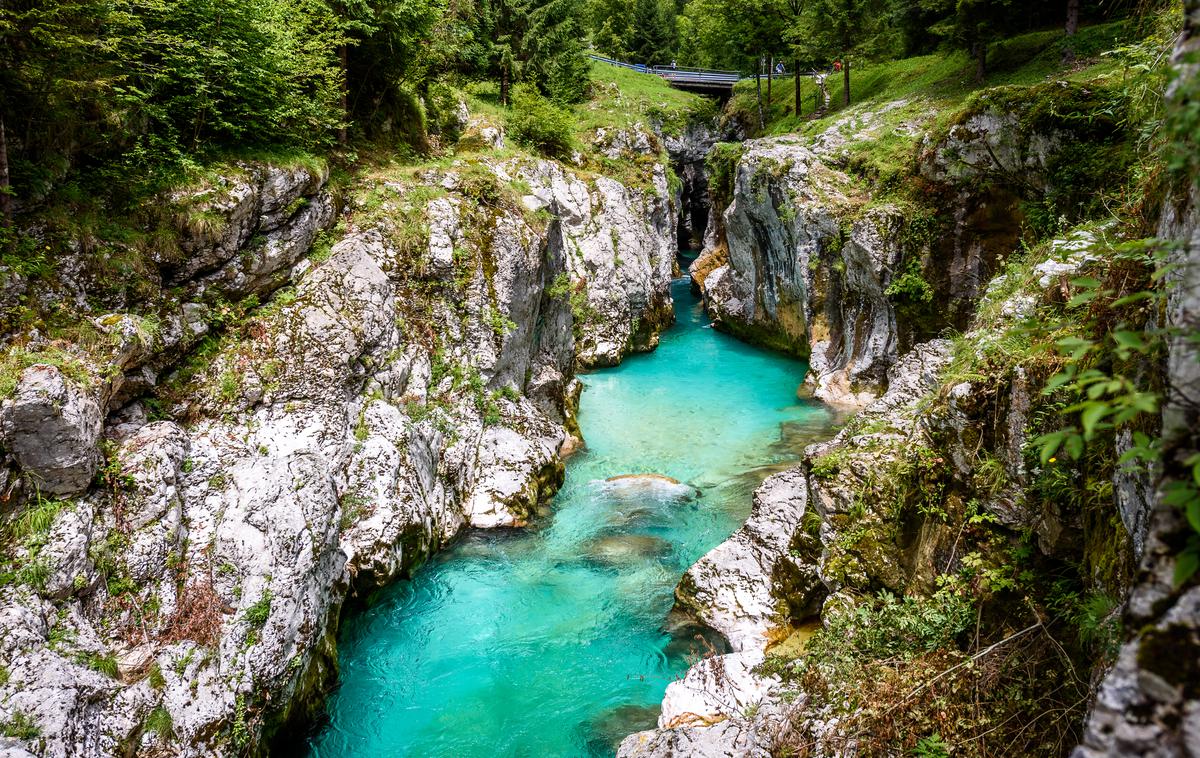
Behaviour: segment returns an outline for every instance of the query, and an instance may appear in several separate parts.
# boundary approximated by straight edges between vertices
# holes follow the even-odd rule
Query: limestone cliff
[[[984,287],[1018,245],[1022,228],[1033,222],[1028,216],[1049,196],[1065,208],[1079,203],[1067,184],[1081,179],[1063,171],[1081,140],[1101,145],[1120,140],[1124,129],[1109,117],[1097,115],[1084,130],[1062,115],[1048,117],[1041,103],[1053,98],[1098,115],[1105,103],[1087,88],[1065,82],[1026,88],[984,90],[944,127],[927,111],[910,116],[913,104],[905,101],[855,107],[821,133],[752,140],[709,157],[722,180],[704,253],[691,268],[717,325],[751,341],[806,357],[811,362],[806,387],[814,397],[837,404],[863,407],[886,389],[888,368],[906,351],[946,329],[965,330]],[[910,157],[888,181],[856,171],[848,144],[869,144],[886,127],[912,142]]]
[[[446,167],[363,179],[336,214],[325,171],[252,164],[166,199],[179,211],[180,245],[159,261],[159,320],[119,313],[94,319],[100,347],[47,340],[36,332],[12,338],[24,367],[0,410],[5,456],[3,477],[13,553],[0,570],[0,721],[14,738],[0,738],[5,753],[68,756],[161,753],[184,755],[239,754],[263,749],[277,729],[309,720],[336,673],[336,624],[345,601],[403,576],[466,527],[518,526],[530,518],[562,482],[562,451],[577,444],[575,368],[614,364],[630,351],[650,349],[672,317],[669,286],[675,259],[677,204],[654,153],[640,189],[603,176],[585,177],[548,160],[483,156]],[[59,286],[75,300],[88,295],[88,282],[64,262]]]

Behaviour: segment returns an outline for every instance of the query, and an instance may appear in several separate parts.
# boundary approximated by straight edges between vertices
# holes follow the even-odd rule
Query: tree
[[[665,5],[659,0],[635,0],[629,36],[625,45],[633,62],[650,64],[667,63],[673,56],[672,43],[673,5]]]
[[[1014,0],[957,0],[950,39],[957,46],[967,51],[976,62],[975,78],[980,84],[985,80],[987,73],[988,48],[991,43],[1004,35],[1015,21],[1014,14]]]
[[[1067,0],[1067,6],[1065,28],[1067,40],[1064,46],[1063,55],[1063,62],[1068,63],[1073,62],[1075,58],[1075,53],[1073,43],[1073,38],[1078,31],[1079,23],[1080,4],[1079,0]]]
[[[850,76],[850,59],[860,54],[870,55],[879,52],[881,31],[885,28],[885,0],[812,0],[803,6],[803,12],[793,24],[792,33],[799,55],[814,61],[822,68],[834,61],[841,61],[844,85],[843,100],[845,105],[849,105],[851,99]]]

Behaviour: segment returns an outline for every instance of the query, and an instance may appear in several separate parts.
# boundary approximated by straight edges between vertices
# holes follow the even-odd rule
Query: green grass
[[[589,132],[599,128],[619,128],[631,126],[638,122],[657,122],[666,134],[680,134],[691,120],[714,116],[716,112],[715,100],[672,88],[661,77],[594,61],[591,69],[593,98],[576,107],[577,131]]]
[[[1079,62],[1066,68],[1061,62],[1064,36],[1059,30],[1032,32],[995,43],[989,50],[990,73],[983,84],[974,80],[974,62],[963,53],[939,53],[893,61],[851,65],[852,108],[861,104],[905,100],[914,101],[909,107],[888,115],[894,125],[910,117],[937,112],[944,116],[964,104],[972,93],[983,88],[1004,85],[1030,85],[1053,79],[1087,81],[1121,75],[1121,58],[1102,54],[1136,41],[1136,30],[1132,21],[1118,21],[1081,28],[1074,41]],[[794,116],[794,80],[786,79],[775,82],[770,103],[764,103],[767,112],[765,134],[773,135],[797,132],[812,135],[825,130],[846,114],[843,99],[843,80],[839,74],[828,78],[832,109],[821,118],[811,119],[817,90],[811,79],[801,78],[804,116]],[[751,80],[738,83],[730,110],[740,114],[746,123],[756,123],[755,83]]]

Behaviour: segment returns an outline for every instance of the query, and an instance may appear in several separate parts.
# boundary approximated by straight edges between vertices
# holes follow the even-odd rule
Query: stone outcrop
[[[101,412],[97,403],[86,390],[69,379],[56,366],[40,364],[27,368],[21,375],[14,394],[0,406],[0,438],[32,480],[33,488],[50,495],[72,495],[87,489],[97,469],[100,457],[98,446],[101,429]]]
[[[852,109],[823,132],[810,137],[788,136],[745,141],[741,155],[731,164],[732,190],[724,208],[714,208],[703,253],[691,268],[716,325],[748,340],[808,358],[807,393],[831,403],[863,408],[886,389],[888,368],[904,353],[948,328],[965,330],[988,281],[998,272],[1000,262],[1017,247],[1024,219],[1021,200],[1062,189],[1055,185],[1054,163],[1074,138],[1066,124],[1031,116],[1036,98],[1070,97],[1085,100],[1086,89],[1060,83],[1061,92],[1038,90],[1023,100],[1024,91],[986,90],[942,133],[924,116],[895,128],[919,145],[910,181],[922,183],[924,195],[938,198],[929,208],[909,200],[880,199],[863,190],[862,178],[853,175],[847,145],[875,138],[892,111],[911,105],[906,100]]]
[[[539,162],[504,168],[529,183],[530,193],[522,200],[531,211],[548,211],[554,220],[549,231],[549,248],[564,259],[569,275],[577,336],[576,353],[582,367],[614,366],[626,352],[651,350],[657,345],[659,332],[674,322],[669,288],[675,266],[677,207],[668,187],[666,166],[655,163],[650,173],[651,190],[638,190],[601,175],[588,183],[553,162]],[[618,144],[639,154],[651,149],[648,136],[640,140],[631,137]]]

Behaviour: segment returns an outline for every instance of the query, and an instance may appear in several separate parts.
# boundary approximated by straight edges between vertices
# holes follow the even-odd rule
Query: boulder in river
[[[623,565],[640,561],[662,558],[669,554],[671,550],[670,543],[661,538],[642,534],[614,534],[595,538],[584,547],[584,554],[590,560],[607,565]]]
[[[699,491],[695,488],[669,476],[651,473],[643,474],[628,474],[611,477],[600,483],[604,490],[614,497],[624,499],[648,497],[658,499],[687,500],[699,495]]]

